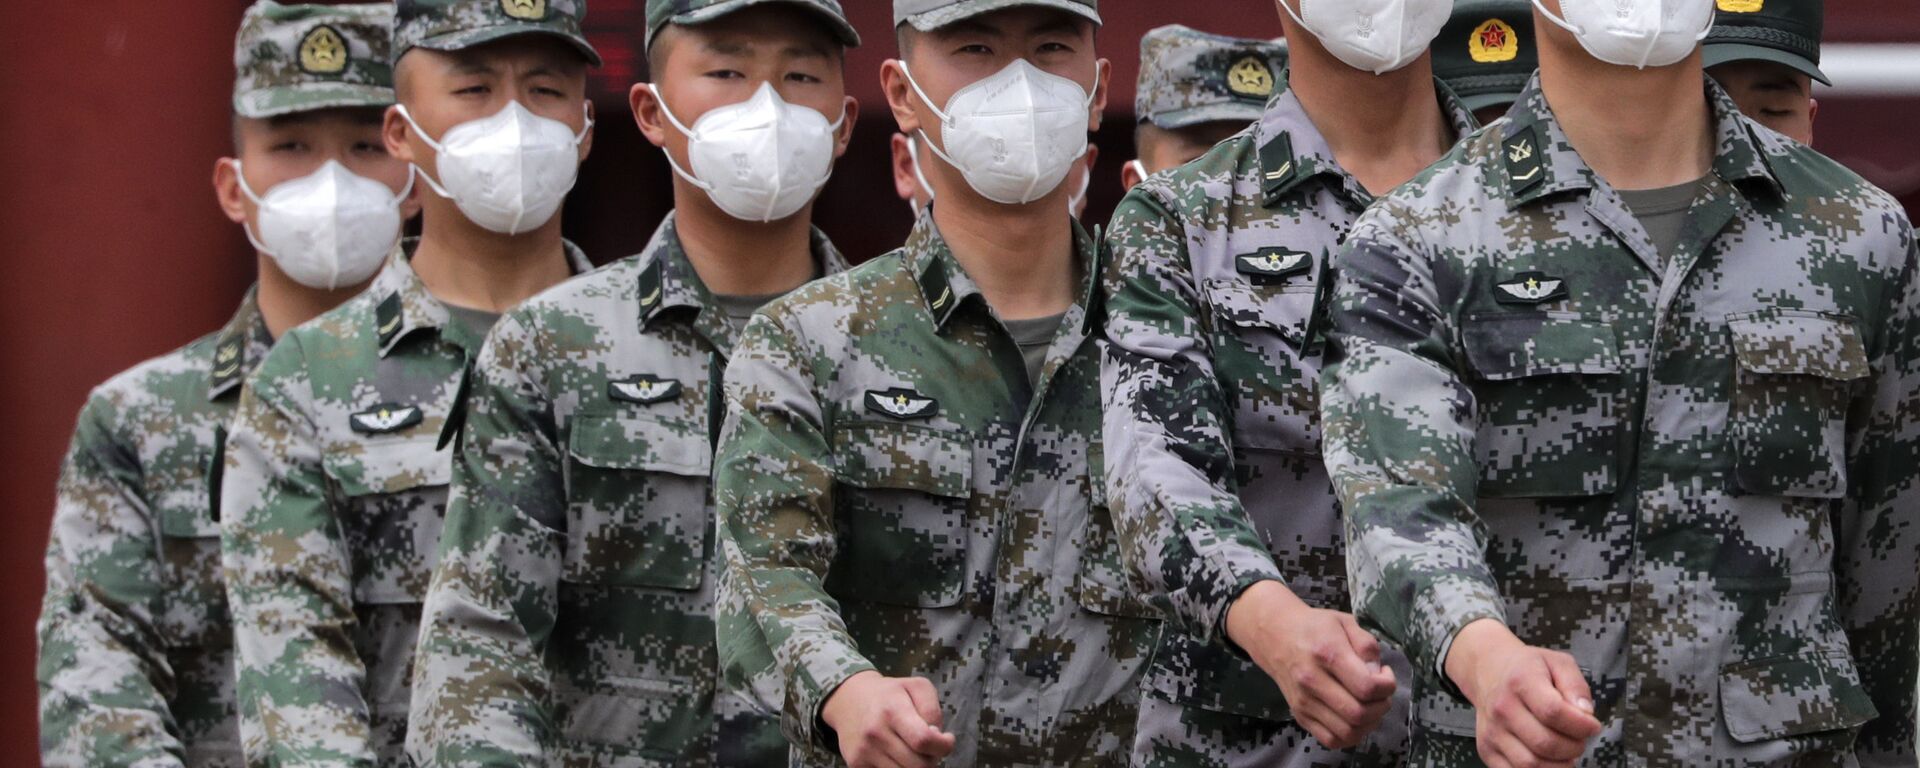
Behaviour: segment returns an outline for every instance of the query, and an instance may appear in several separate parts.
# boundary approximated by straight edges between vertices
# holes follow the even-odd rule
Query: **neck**
[[[1074,236],[1066,205],[1067,190],[1064,185],[1048,196],[1025,206],[1000,205],[970,192],[940,196],[931,214],[949,248],[1002,320],[1019,320],[1047,317],[1065,312],[1074,302]]]
[[[422,214],[423,234],[409,262],[431,295],[442,302],[461,307],[491,312],[504,312],[537,293],[567,279],[572,274],[562,241],[559,215],[535,230],[512,236],[491,232],[466,219],[450,201],[429,196]]]
[[[1431,53],[1396,71],[1378,75],[1347,66],[1311,40],[1311,34],[1302,34],[1304,46],[1289,62],[1289,86],[1341,166],[1374,195],[1385,194],[1440,158],[1456,138],[1447,115],[1442,112],[1431,70]]]
[[[1695,181],[1707,174],[1714,156],[1711,114],[1703,94],[1703,75],[1698,51],[1677,65],[1639,70],[1600,62],[1579,50],[1560,50],[1558,46],[1542,45],[1541,87],[1555,119],[1582,160],[1615,189],[1639,190],[1674,186]]]
[[[353,286],[331,290],[311,288],[301,284],[285,274],[270,257],[264,254],[257,254],[258,287],[256,293],[256,301],[270,336],[278,340],[288,331],[315,318],[361,292],[370,280]]]
[[[817,277],[811,238],[812,203],[785,219],[766,223],[737,220],[716,206],[703,192],[675,176],[675,228],[682,247],[695,270],[710,292],[723,295],[761,296],[787,292]]]

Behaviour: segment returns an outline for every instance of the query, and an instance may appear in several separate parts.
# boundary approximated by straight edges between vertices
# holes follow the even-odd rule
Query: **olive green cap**
[[[976,16],[1015,7],[1045,7],[1066,11],[1088,19],[1097,25],[1102,23],[1098,8],[1098,0],[893,0],[894,22],[896,27],[909,23],[919,31],[931,31]]]
[[[837,0],[646,0],[647,41],[648,46],[668,23],[684,26],[695,26],[755,6],[777,3],[795,6],[814,12],[826,23],[843,45],[851,48],[860,45],[860,38]]]
[[[396,60],[414,47],[443,51],[456,51],[515,36],[537,34],[557,37],[569,43],[591,64],[598,66],[602,59],[585,37],[580,24],[586,13],[586,0],[397,0],[393,36],[393,55]]]
[[[1538,50],[1531,3],[1527,0],[1458,0],[1451,16],[1432,45],[1434,75],[1451,88],[1469,111],[1511,102],[1517,99],[1538,67]]]
[[[1286,61],[1286,45],[1277,41],[1237,38],[1202,32],[1178,24],[1154,28],[1141,39],[1141,66],[1135,106],[1137,119],[1167,130],[1176,130],[1198,124],[1221,121],[1250,123],[1260,118],[1267,100],[1278,90]]]
[[[1819,67],[1824,20],[1823,0],[1716,0],[1716,13],[1714,25],[1703,42],[1703,61],[1706,67],[1737,61],[1754,60],[1775,62],[1789,67],[1825,84],[1832,84]]]
[[[284,5],[268,0],[261,0],[246,9],[235,41],[235,80],[232,104],[237,116],[256,119],[320,109],[352,107],[384,107],[394,103],[392,72],[388,53],[392,6],[387,3],[347,5]]]

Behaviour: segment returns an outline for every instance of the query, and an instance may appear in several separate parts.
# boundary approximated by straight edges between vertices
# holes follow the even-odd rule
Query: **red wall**
[[[218,327],[250,279],[251,261],[243,235],[220,215],[210,191],[211,163],[227,149],[232,35],[244,1],[202,0],[188,5],[140,0],[88,0],[34,5],[30,33],[18,17],[0,63],[0,179],[7,183],[0,219],[6,277],[0,281],[0,345],[8,360],[0,380],[0,420],[8,435],[0,462],[0,493],[13,523],[0,551],[0,654],[0,746],[6,764],[28,763],[35,741],[32,626],[42,589],[41,560],[57,467],[76,412],[89,388],[115,372]],[[609,60],[596,81],[602,117],[596,148],[567,213],[570,234],[599,261],[638,250],[668,206],[667,168],[626,118],[624,87],[642,72],[637,40],[642,0],[593,0],[592,33]],[[855,258],[870,257],[899,243],[909,225],[904,206],[893,200],[884,137],[893,130],[877,88],[878,64],[893,52],[888,1],[844,0],[868,44],[849,58],[849,81],[867,109],[853,153],[841,164],[818,209],[821,225]],[[1115,61],[1112,119],[1097,138],[1105,153],[1095,178],[1089,221],[1102,221],[1118,196],[1117,166],[1130,157],[1130,113],[1139,34],[1158,24],[1176,22],[1246,36],[1274,36],[1279,32],[1270,0],[1215,0],[1187,3],[1107,0],[1102,52]],[[1916,105],[1833,101],[1822,110],[1821,145],[1890,184],[1914,164],[1912,151],[1877,149],[1862,137],[1901,135],[1920,118]],[[1830,3],[1832,39],[1885,41],[1920,39],[1920,10],[1895,12],[1867,3]]]

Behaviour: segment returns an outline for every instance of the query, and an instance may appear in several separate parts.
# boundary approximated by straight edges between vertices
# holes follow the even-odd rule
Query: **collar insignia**
[[[397,292],[391,294],[376,307],[376,331],[382,348],[391,343],[402,326],[403,316],[401,295]]]
[[[1298,173],[1296,158],[1292,150],[1290,134],[1282,132],[1272,138],[1259,149],[1261,173],[1261,186],[1263,194],[1263,205],[1270,206],[1278,202],[1280,195],[1291,185]]]
[[[1272,280],[1282,279],[1308,271],[1311,267],[1312,261],[1308,253],[1281,248],[1264,248],[1255,253],[1240,255],[1235,260],[1236,270],[1241,274],[1261,279]]]
[[[921,420],[930,418],[938,412],[938,403],[934,398],[926,397],[911,389],[895,388],[882,391],[876,390],[867,392],[866,403],[868,410],[900,420]]]
[[[413,406],[401,406],[394,404],[384,404],[359,413],[351,414],[350,425],[353,431],[362,434],[371,435],[397,432],[419,424],[423,421],[423,414],[420,408]]]
[[[216,385],[222,384],[238,376],[241,368],[243,339],[238,334],[219,345],[215,351],[212,375]]]
[[[1496,299],[1499,303],[1510,304],[1535,305],[1568,298],[1564,279],[1547,276],[1535,270],[1518,274],[1506,281],[1495,284]]]
[[[1544,181],[1544,164],[1537,129],[1528,127],[1504,142],[1503,147],[1505,166],[1511,193],[1517,195],[1523,194]]]
[[[651,405],[679,398],[683,391],[682,385],[678,380],[664,379],[648,374],[638,374],[627,379],[610,381],[608,385],[608,395],[612,400],[643,405]]]

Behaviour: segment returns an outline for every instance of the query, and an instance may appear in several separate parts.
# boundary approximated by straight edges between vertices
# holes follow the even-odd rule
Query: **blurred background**
[[[158,3],[148,0],[88,0],[37,5],[27,14],[9,14],[0,61],[0,177],[8,188],[0,205],[0,262],[13,272],[0,280],[0,349],[7,350],[0,385],[0,502],[11,522],[0,542],[0,638],[0,752],[26,764],[37,751],[33,624],[42,591],[42,558],[59,460],[86,392],[108,376],[219,327],[251,280],[253,256],[241,230],[221,216],[210,187],[214,161],[228,151],[233,38],[245,1],[234,0]],[[1900,197],[1910,212],[1920,212],[1920,72],[1920,4],[1839,0],[1828,3],[1826,70],[1837,85],[1821,92],[1816,146]],[[669,168],[632,124],[625,93],[645,72],[642,45],[644,0],[590,0],[589,34],[606,59],[591,83],[600,118],[594,149],[564,215],[568,235],[600,264],[638,251],[669,207]],[[842,0],[867,43],[848,60],[848,86],[863,106],[857,136],[816,209],[816,222],[857,262],[902,243],[911,222],[906,205],[894,198],[886,140],[895,129],[878,88],[879,65],[894,52],[889,1]],[[1249,38],[1281,34],[1271,0],[1106,0],[1100,51],[1114,63],[1113,84],[1086,220],[1103,223],[1120,196],[1119,166],[1132,158],[1133,95],[1141,34],[1168,22]]]

